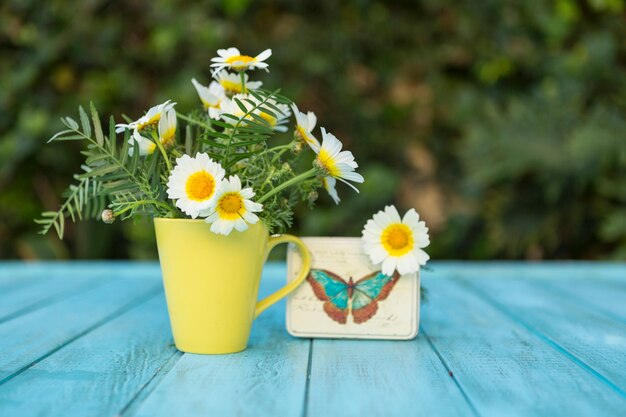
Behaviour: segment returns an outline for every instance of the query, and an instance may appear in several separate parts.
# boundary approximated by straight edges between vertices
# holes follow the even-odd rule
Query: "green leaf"
[[[85,137],[79,134],[77,135],[60,136],[55,138],[54,141],[66,141],[81,140],[85,139]]]
[[[258,122],[265,125],[266,126],[270,126],[269,122],[262,117],[256,114],[252,113],[251,113],[248,115]]]
[[[67,129],[69,130],[64,130],[57,133],[50,138],[47,142],[48,143],[52,142],[53,141],[59,137],[65,134],[73,132],[73,130],[71,130]]]
[[[74,130],[72,131],[76,131],[79,129],[79,125],[78,124],[75,120],[70,117],[64,117],[66,118],[61,118],[62,123],[68,127],[68,128]]]
[[[191,128],[188,124],[185,129],[185,152],[186,154],[191,155],[192,151],[192,143],[193,139],[192,138],[192,132]]]
[[[79,114],[84,134],[89,137],[91,137],[91,127],[88,116],[87,115],[82,107],[83,106],[79,106]]]
[[[226,129],[229,129],[233,128],[233,125],[218,120],[214,120],[213,119],[212,124],[222,127]],[[238,122],[239,118],[233,115],[226,113],[222,113],[222,117],[223,116],[234,119]]]
[[[132,144],[133,148],[133,156],[131,157],[130,170],[134,174],[137,170],[140,153],[139,150],[139,145],[134,139]]]
[[[100,176],[117,171],[119,167],[115,165],[105,165],[100,167],[94,168],[89,171],[79,175],[78,178],[82,179],[86,178],[90,178]]]
[[[221,132],[213,131],[208,131],[208,130],[203,133],[206,135],[218,138],[227,139],[230,137],[229,135]]]
[[[115,121],[112,115],[109,120],[109,149],[112,154],[115,154],[116,151],[117,135],[115,131]]]
[[[200,142],[217,148],[222,149],[226,149],[227,147],[227,145],[222,144],[218,142],[212,140],[208,138],[200,138]]]
[[[263,103],[263,106],[267,106],[271,108],[277,112],[281,114],[284,114],[284,111],[279,108],[271,103],[270,102],[267,102]],[[266,112],[265,110],[262,111]]]
[[[90,110],[93,123],[96,140],[99,145],[102,145],[104,142],[104,137],[100,120],[96,109],[93,103],[94,102],[90,102]]]
[[[248,113],[249,111],[249,110],[238,98],[234,98],[234,100],[237,105],[243,113]],[[254,104],[253,105],[254,107]]]

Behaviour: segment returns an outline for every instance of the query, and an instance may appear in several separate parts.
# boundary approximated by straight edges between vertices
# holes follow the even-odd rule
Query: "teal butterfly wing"
[[[310,284],[317,298],[325,302],[323,306],[325,312],[331,319],[341,324],[345,324],[347,320],[348,312],[349,284],[344,280],[330,271],[318,269],[312,269],[308,275],[307,280]]]
[[[378,302],[386,299],[400,277],[396,271],[392,276],[384,275],[380,270],[362,278],[354,284],[354,288],[352,298],[352,304],[351,308],[354,322],[358,324],[365,322],[372,318],[376,313],[378,309]]]

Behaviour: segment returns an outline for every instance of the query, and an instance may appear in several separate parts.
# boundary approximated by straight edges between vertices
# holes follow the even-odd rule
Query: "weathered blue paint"
[[[183,354],[173,349],[157,263],[0,263],[0,416],[216,416],[494,416],[624,416],[626,410],[626,263],[468,263],[460,262],[432,263],[433,271],[422,275],[430,300],[423,306],[421,334],[413,341],[368,341],[295,339],[284,330],[284,302],[263,313],[255,323],[248,350],[237,355],[205,356]],[[274,263],[266,267],[260,293],[266,295],[284,283],[285,265]]]

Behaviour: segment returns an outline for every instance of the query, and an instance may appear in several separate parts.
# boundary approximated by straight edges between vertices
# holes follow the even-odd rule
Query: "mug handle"
[[[267,246],[267,254],[276,246],[283,243],[294,243],[298,248],[302,258],[302,267],[296,279],[291,281],[277,291],[258,302],[255,309],[254,318],[258,317],[264,310],[284,297],[294,290],[305,280],[308,275],[310,270],[311,258],[310,253],[305,245],[298,237],[287,234],[270,236]]]

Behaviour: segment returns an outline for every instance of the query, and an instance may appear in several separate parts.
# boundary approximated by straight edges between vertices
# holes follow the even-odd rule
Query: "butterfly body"
[[[379,272],[375,272],[364,277],[355,282],[351,276],[347,281],[330,271],[319,269],[312,269],[307,279],[317,298],[324,302],[323,308],[327,315],[333,320],[341,324],[347,324],[348,313],[352,313],[354,323],[359,324],[368,320],[374,316],[378,309],[378,302],[386,299],[400,277],[396,272],[392,277]]]

